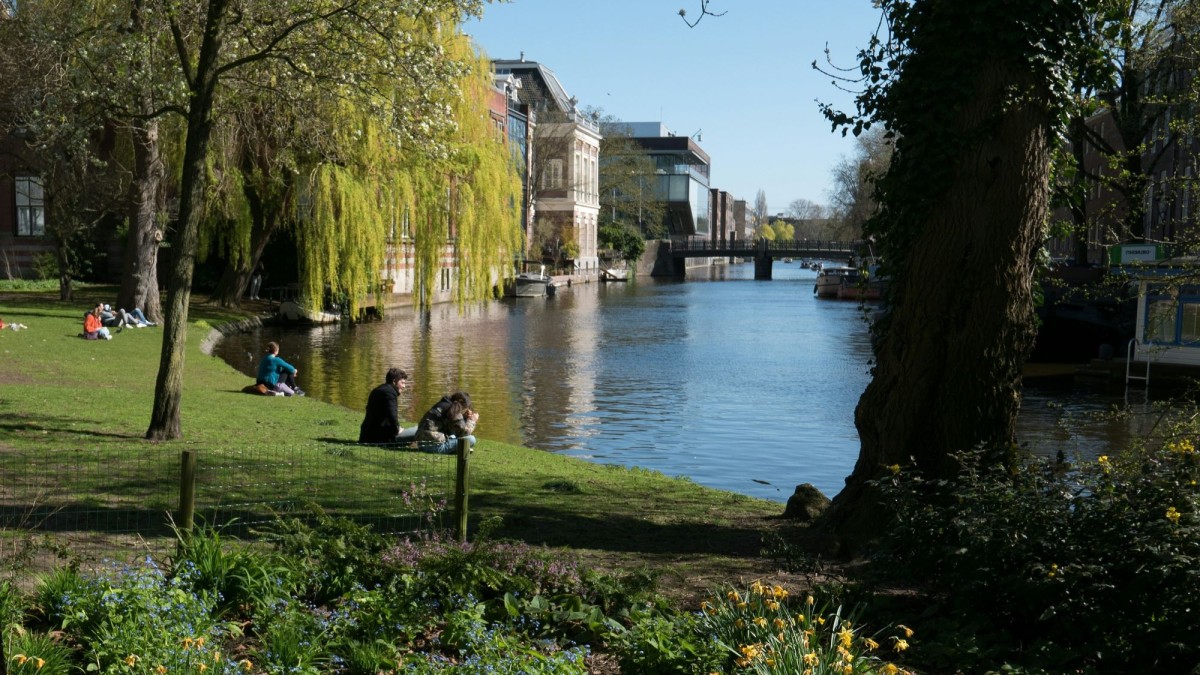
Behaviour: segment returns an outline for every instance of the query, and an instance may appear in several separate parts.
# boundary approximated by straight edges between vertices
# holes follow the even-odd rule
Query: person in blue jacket
[[[296,368],[278,356],[280,348],[278,343],[272,341],[267,343],[267,350],[257,366],[256,383],[266,386],[269,391],[275,391],[276,395],[293,396],[304,396],[305,392],[297,386],[295,376],[299,373]]]

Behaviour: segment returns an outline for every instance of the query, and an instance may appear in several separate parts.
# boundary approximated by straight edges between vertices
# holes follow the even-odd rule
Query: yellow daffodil
[[[745,627],[745,623],[743,619],[739,618],[735,620],[735,626],[738,628],[743,628]]]
[[[785,626],[786,622],[782,619],[777,617],[773,620],[773,624],[776,629],[781,629]]]
[[[35,657],[35,666],[36,670],[40,670],[45,666],[46,662],[43,658]]]
[[[787,598],[789,594],[787,590],[777,584],[772,590],[773,595],[777,599],[782,599]]]
[[[1177,523],[1181,517],[1181,513],[1173,506],[1168,508],[1165,515],[1167,519],[1173,523]]]
[[[184,651],[188,650],[195,644],[195,640],[191,637],[187,637],[182,640],[182,644]]]
[[[824,626],[827,620],[823,617],[817,617],[816,622],[819,625]]]
[[[805,623],[806,620],[805,615],[801,614],[797,614],[796,617],[796,622],[801,624]]]
[[[764,617],[755,617],[753,621],[756,626],[762,627],[766,627],[768,622]]]
[[[895,665],[891,663],[887,663],[882,667],[880,672],[884,675],[898,675],[900,669]]]
[[[751,660],[756,658],[760,653],[758,646],[754,644],[750,644],[741,646],[740,650],[744,657]]]
[[[897,651],[903,652],[909,648],[909,645],[907,641],[903,639],[896,639],[894,647]]]
[[[838,636],[839,644],[847,649],[851,646],[853,637],[853,631],[846,629],[839,630]]]
[[[132,667],[137,663],[138,657],[133,654],[129,654],[124,660],[125,664]]]
[[[731,601],[736,601],[740,600],[739,594],[735,591],[730,590],[727,594],[727,599]]]
[[[741,601],[736,604],[737,609],[744,609],[748,607],[748,603],[744,601]]]
[[[803,657],[803,661],[806,665],[810,666],[814,666],[818,664],[819,660],[818,655],[814,652],[807,652]]]
[[[767,608],[773,611],[778,611],[780,607],[780,603],[774,600],[768,600],[765,604]]]
[[[871,651],[878,649],[879,645],[876,641],[870,638],[865,638],[863,641],[864,646]]]
[[[915,632],[912,629],[902,624],[901,624],[896,627],[904,633],[906,638],[911,638]]]
[[[23,654],[18,654],[13,657],[16,661],[18,665],[23,665],[30,658]]]
[[[248,659],[244,659],[238,663],[241,668],[247,672],[251,671],[253,667],[252,662]]]
[[[208,669],[208,665],[203,663],[200,663],[198,667],[200,673],[204,673]]]
[[[206,638],[202,636],[203,637],[196,638],[195,643],[197,647],[203,647],[205,643],[206,639]]]
[[[811,606],[815,604],[815,597],[811,595],[809,595],[806,600],[806,605]]]
[[[155,671],[160,675],[163,675],[169,671],[164,665],[161,664],[156,667]]]

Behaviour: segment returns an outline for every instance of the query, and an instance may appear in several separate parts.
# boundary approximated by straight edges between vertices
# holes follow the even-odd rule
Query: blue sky
[[[818,109],[817,100],[849,108],[852,99],[810,66],[814,60],[824,64],[826,44],[835,63],[850,68],[878,24],[879,12],[866,0],[710,0],[709,11],[726,12],[722,17],[705,16],[695,28],[689,28],[677,13],[682,7],[693,21],[699,14],[700,0],[517,0],[486,6],[482,20],[468,20],[463,29],[490,58],[525,58],[550,68],[581,107],[592,106],[625,121],[660,121],[680,136],[701,132],[701,145],[712,158],[711,185],[752,203],[759,188],[765,192],[772,215],[783,211],[796,198],[827,204],[833,166],[854,152],[853,138],[834,134]]]

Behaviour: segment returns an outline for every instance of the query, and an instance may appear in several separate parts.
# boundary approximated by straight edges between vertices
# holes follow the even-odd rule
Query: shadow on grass
[[[638,514],[582,514],[578,512],[522,504],[519,499],[488,494],[471,497],[472,524],[497,513],[503,514],[503,523],[493,534],[499,537],[509,537],[540,545],[603,550],[616,553],[663,555],[717,555],[747,557],[759,554],[764,533],[787,524],[774,517],[751,517],[735,524],[717,524],[693,520],[681,520],[677,522],[653,522]],[[670,519],[669,513],[659,513],[660,517]]]
[[[45,415],[34,417],[19,416],[9,413],[0,413],[0,430],[12,432],[43,432],[69,435],[76,440],[82,437],[98,437],[129,440],[140,440],[144,437],[139,434],[117,433],[98,431],[101,421]]]

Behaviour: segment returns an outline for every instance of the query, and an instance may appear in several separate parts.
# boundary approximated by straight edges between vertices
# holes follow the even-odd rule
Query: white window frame
[[[46,213],[44,188],[40,176],[24,174],[15,176],[14,181],[15,210],[16,214],[16,235],[24,237],[36,237],[45,236]]]

